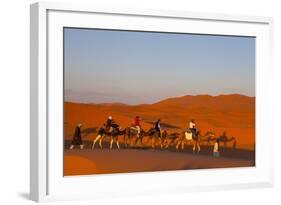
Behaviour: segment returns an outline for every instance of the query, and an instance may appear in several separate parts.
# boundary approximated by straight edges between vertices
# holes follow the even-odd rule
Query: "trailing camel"
[[[211,142],[215,142],[217,138],[214,132],[210,131],[207,131],[205,135],[202,136],[200,142],[201,140],[201,144],[205,142],[207,146],[210,146],[211,144]]]
[[[218,138],[220,143],[222,143],[224,147],[228,147],[227,146],[228,143],[233,141],[233,143],[232,147],[235,148],[236,148],[236,141],[235,137],[228,137],[226,136],[226,132],[225,132],[222,134],[223,135]]]
[[[215,142],[217,140],[221,143],[222,143],[224,147],[226,147],[228,143],[233,141],[233,145],[232,146],[235,150],[236,146],[236,141],[235,137],[227,137],[225,131],[221,136],[217,137],[216,136],[214,132],[209,131],[203,136],[202,136],[200,141],[202,142],[206,142],[206,145],[210,146],[211,144],[211,142]]]

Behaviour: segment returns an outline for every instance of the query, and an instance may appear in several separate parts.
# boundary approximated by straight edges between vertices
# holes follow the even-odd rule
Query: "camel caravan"
[[[167,130],[163,129],[161,126],[161,120],[159,119],[155,124],[155,126],[146,131],[141,127],[140,122],[141,120],[139,116],[135,116],[134,122],[131,126],[121,130],[121,127],[115,122],[111,116],[109,116],[105,124],[97,130],[97,134],[94,140],[93,140],[91,148],[95,149],[97,142],[101,150],[103,147],[103,142],[106,138],[110,138],[110,149],[112,149],[115,144],[119,150],[120,148],[120,141],[123,137],[123,145],[125,149],[129,147],[134,148],[138,143],[142,146],[149,144],[152,149],[156,148],[157,141],[160,142],[160,149],[167,149],[168,147],[175,146],[176,150],[180,149],[184,150],[186,145],[192,146],[192,151],[195,153],[199,153],[201,149],[200,145],[210,146],[214,146],[214,157],[218,152],[218,148],[221,144],[224,147],[226,147],[228,143],[233,142],[232,147],[235,148],[236,144],[236,140],[234,137],[228,138],[225,131],[221,136],[217,137],[214,132],[208,131],[203,135],[198,131],[196,127],[195,120],[190,120],[188,128],[180,133],[176,132],[168,134]],[[75,131],[70,147],[72,150],[77,144],[83,150],[83,144],[81,134],[81,130],[82,124],[78,124]],[[144,143],[144,139],[146,136],[150,143]]]

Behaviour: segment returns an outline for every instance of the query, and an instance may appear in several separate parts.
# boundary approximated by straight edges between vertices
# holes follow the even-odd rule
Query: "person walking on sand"
[[[141,136],[140,135],[141,129],[140,122],[141,120],[139,116],[136,116],[134,120],[134,125],[137,130],[137,137]]]
[[[79,145],[80,149],[83,149],[84,146],[83,145],[81,134],[81,130],[82,124],[79,123],[76,127],[75,130],[72,142],[71,143],[70,149],[72,149],[77,145]]]
[[[219,138],[217,138],[213,148],[213,156],[215,157],[219,157],[220,156],[219,149]]]

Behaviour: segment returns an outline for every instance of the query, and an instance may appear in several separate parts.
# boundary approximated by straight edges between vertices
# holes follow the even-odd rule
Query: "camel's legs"
[[[142,147],[143,146],[142,137],[143,136],[139,136],[139,140]]]
[[[134,136],[131,135],[129,139],[129,143],[130,147],[134,147],[136,143]]]
[[[162,150],[165,146],[165,139],[162,139],[161,137],[161,148]]]
[[[179,148],[183,142],[185,140],[183,139],[178,139],[177,142],[177,149],[179,149]]]
[[[130,136],[125,134],[124,137],[124,141],[125,139],[124,144],[125,142],[125,147],[131,147],[131,142],[132,144]]]
[[[176,141],[172,139],[169,143],[168,146],[171,146],[176,145]]]
[[[129,147],[134,147],[136,143],[136,141],[133,136],[130,136],[129,140],[130,138],[130,142],[128,143],[129,145]]]
[[[182,150],[184,150],[185,142],[185,140],[182,140],[182,142],[181,146]]]
[[[201,148],[200,149],[200,144],[196,141],[194,141],[193,144],[193,152],[195,152],[196,151],[196,147],[197,148],[197,152],[200,152]]]
[[[113,145],[113,140],[114,142],[113,137],[111,137],[110,145],[110,149],[112,149]]]
[[[155,145],[154,147],[155,143],[155,140],[153,136],[151,140],[152,145],[151,145],[154,150]]]
[[[179,143],[176,143],[176,150],[178,150]]]
[[[120,149],[119,142],[118,138],[116,143],[118,148],[119,149]]]
[[[124,136],[124,144],[126,148],[127,146],[128,148],[126,133]]]
[[[168,139],[165,139],[164,142],[164,148],[168,148],[169,146]]]
[[[96,143],[101,137],[101,135],[98,135],[94,141],[92,147],[93,150],[94,148]]]
[[[195,152],[196,148],[196,144],[197,143],[193,142],[193,150],[192,148],[193,152]]]
[[[136,136],[134,143],[133,147],[134,145],[134,148],[137,144],[138,140],[138,136]]]
[[[131,136],[128,136],[128,141],[127,139],[128,143],[127,142],[128,146],[128,147],[132,147],[133,145],[133,140]]]
[[[102,140],[104,139],[104,135],[103,134],[99,140],[99,145],[102,150]]]
[[[119,143],[118,136],[114,136],[113,138],[112,136],[113,142],[114,143],[116,143],[117,148],[120,149]]]
[[[127,147],[126,144],[126,136],[124,134],[123,138],[124,136],[124,146]]]
[[[137,137],[137,142],[141,142],[140,143],[142,146],[142,141],[140,136]]]
[[[169,145],[167,140],[166,139],[164,146],[165,144],[164,148],[167,149]]]
[[[141,136],[137,136],[136,141],[136,145],[138,141],[139,143],[140,141],[141,147],[143,145],[142,141],[142,137]]]

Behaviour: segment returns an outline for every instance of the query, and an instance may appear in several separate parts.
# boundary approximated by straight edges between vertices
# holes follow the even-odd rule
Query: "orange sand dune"
[[[66,176],[73,175],[77,175],[78,172],[80,176],[81,175],[88,175],[94,173],[92,172],[97,172],[97,170],[96,166],[94,162],[85,158],[78,156],[64,156],[64,175]],[[76,163],[73,163],[74,162]]]
[[[213,131],[217,135],[221,135],[224,130],[228,136],[237,138],[237,147],[240,148],[253,150],[255,147],[255,98],[241,95],[222,95],[218,96],[201,95],[197,96],[186,96],[167,99],[154,104],[132,105],[128,105],[115,103],[107,104],[83,104],[67,102],[64,103],[64,114],[65,120],[64,124],[65,132],[65,139],[71,139],[76,123],[82,123],[84,128],[100,127],[110,114],[123,128],[128,127],[132,123],[134,116],[139,115],[143,118],[142,125],[144,129],[148,129],[154,125],[150,124],[160,118],[163,124],[168,124],[173,126],[180,127],[180,129],[172,128],[167,128],[168,132],[180,131],[186,128],[190,119],[195,119],[198,129],[203,133],[209,131]],[[88,136],[84,139],[94,139],[94,134]]]

